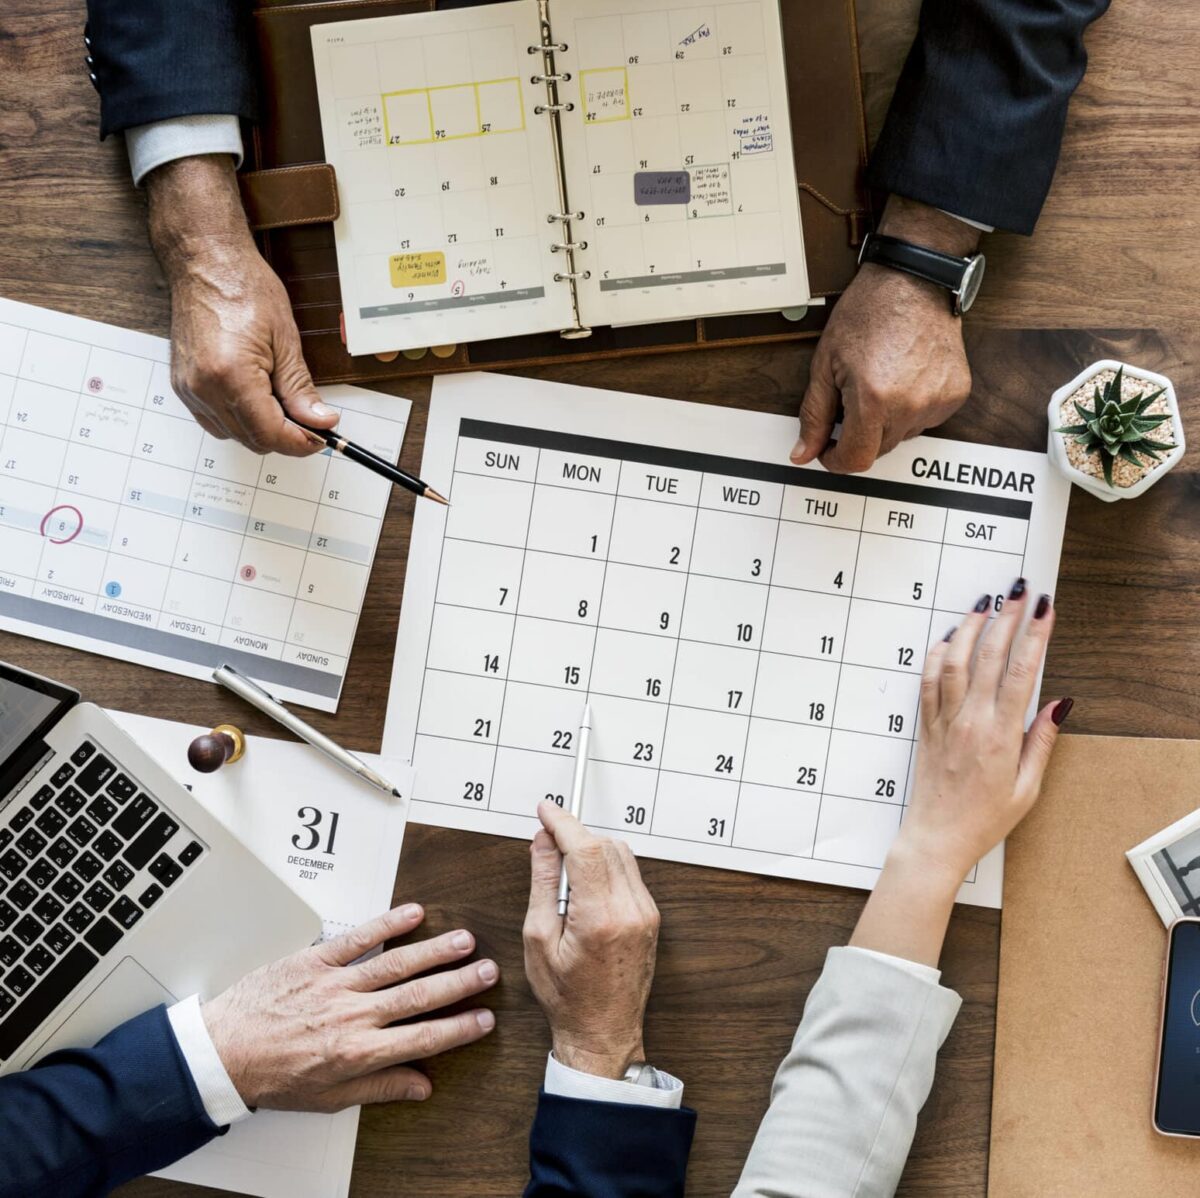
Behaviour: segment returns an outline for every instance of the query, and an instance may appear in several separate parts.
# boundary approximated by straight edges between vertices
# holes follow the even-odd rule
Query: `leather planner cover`
[[[310,34],[313,24],[435,9],[435,0],[317,0],[285,3],[260,0],[255,15],[260,71],[260,122],[253,128],[242,183],[243,200],[265,256],[285,283],[301,334],[306,358],[317,382],[360,381],[473,369],[495,369],[551,362],[787,340],[818,335],[829,309],[814,305],[800,321],[787,320],[781,313],[754,313],[620,327],[597,327],[590,338],[570,341],[552,333],[475,342],[392,355],[351,357],[340,332],[341,304],[332,222],[337,216],[336,180],[324,157]],[[781,0],[794,150],[810,288],[814,296],[835,296],[853,277],[859,243],[871,216],[864,177],[867,149],[853,0]]]

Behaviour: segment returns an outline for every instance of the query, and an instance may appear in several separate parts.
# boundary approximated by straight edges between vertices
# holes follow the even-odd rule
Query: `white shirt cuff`
[[[229,153],[235,160],[235,167],[241,166],[244,151],[238,118],[234,115],[205,114],[176,117],[129,128],[124,132],[134,184],[140,186],[145,176],[156,167],[181,158],[207,154]]]
[[[168,1008],[167,1015],[178,1045],[192,1076],[207,1114],[217,1127],[225,1127],[248,1116],[250,1112],[232,1082],[219,1056],[202,1016],[198,996],[194,995]]]
[[[980,231],[986,233],[994,232],[995,227],[991,225],[985,224],[943,209],[939,209],[943,214],[947,215]]]
[[[935,967],[876,951],[855,946],[847,946],[848,952],[865,954],[887,964],[900,969],[912,976],[935,985],[940,984],[941,971]]]
[[[547,1093],[575,1099],[652,1106],[665,1109],[679,1109],[682,1103],[683,1083],[672,1075],[658,1070],[654,1071],[656,1085],[651,1087],[593,1075],[565,1066],[549,1053],[543,1086]]]

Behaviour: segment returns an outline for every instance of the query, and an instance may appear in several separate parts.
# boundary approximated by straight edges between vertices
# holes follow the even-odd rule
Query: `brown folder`
[[[1165,937],[1164,927],[1124,855],[1127,850],[1200,805],[1195,780],[1200,773],[1200,741],[1067,736],[1058,743],[1039,804],[1009,840],[1006,852],[988,1191],[990,1198],[1098,1198],[1191,1193],[1200,1174],[1200,1143],[1162,1137],[1152,1130],[1151,1115]]]
[[[310,34],[313,24],[430,10],[435,0],[318,0],[285,4],[260,0],[255,16],[260,66],[262,117],[255,130],[242,187],[244,202],[264,255],[283,279],[292,303],[308,362],[318,382],[356,381],[472,369],[490,369],[641,353],[789,340],[818,335],[829,309],[814,305],[802,320],[791,322],[779,313],[744,314],[616,328],[598,327],[584,340],[567,340],[552,332],[436,348],[423,356],[397,355],[387,363],[373,356],[351,357],[340,333],[341,303],[332,222],[338,211],[333,168],[325,164]],[[853,0],[782,0],[783,29],[788,62],[790,113],[809,281],[814,296],[833,296],[843,290],[854,273],[857,251],[870,214],[864,180],[866,141]]]

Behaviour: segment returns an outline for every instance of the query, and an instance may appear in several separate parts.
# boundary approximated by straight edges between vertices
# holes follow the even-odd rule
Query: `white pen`
[[[372,786],[391,795],[402,797],[401,792],[391,783],[371,769],[367,764],[294,714],[255,682],[241,674],[227,663],[215,669],[213,679],[318,750],[330,759]]]
[[[576,819],[581,819],[585,778],[588,761],[588,752],[591,728],[591,711],[590,703],[585,705],[578,732],[575,765],[569,811]],[[569,901],[569,885],[565,857],[560,870],[557,910],[560,917],[566,915]]]

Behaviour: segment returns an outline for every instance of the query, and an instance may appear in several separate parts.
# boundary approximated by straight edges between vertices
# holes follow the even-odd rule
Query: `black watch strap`
[[[970,260],[947,254],[883,234],[871,233],[865,238],[860,255],[860,263],[872,262],[898,269],[955,292],[960,288]]]

